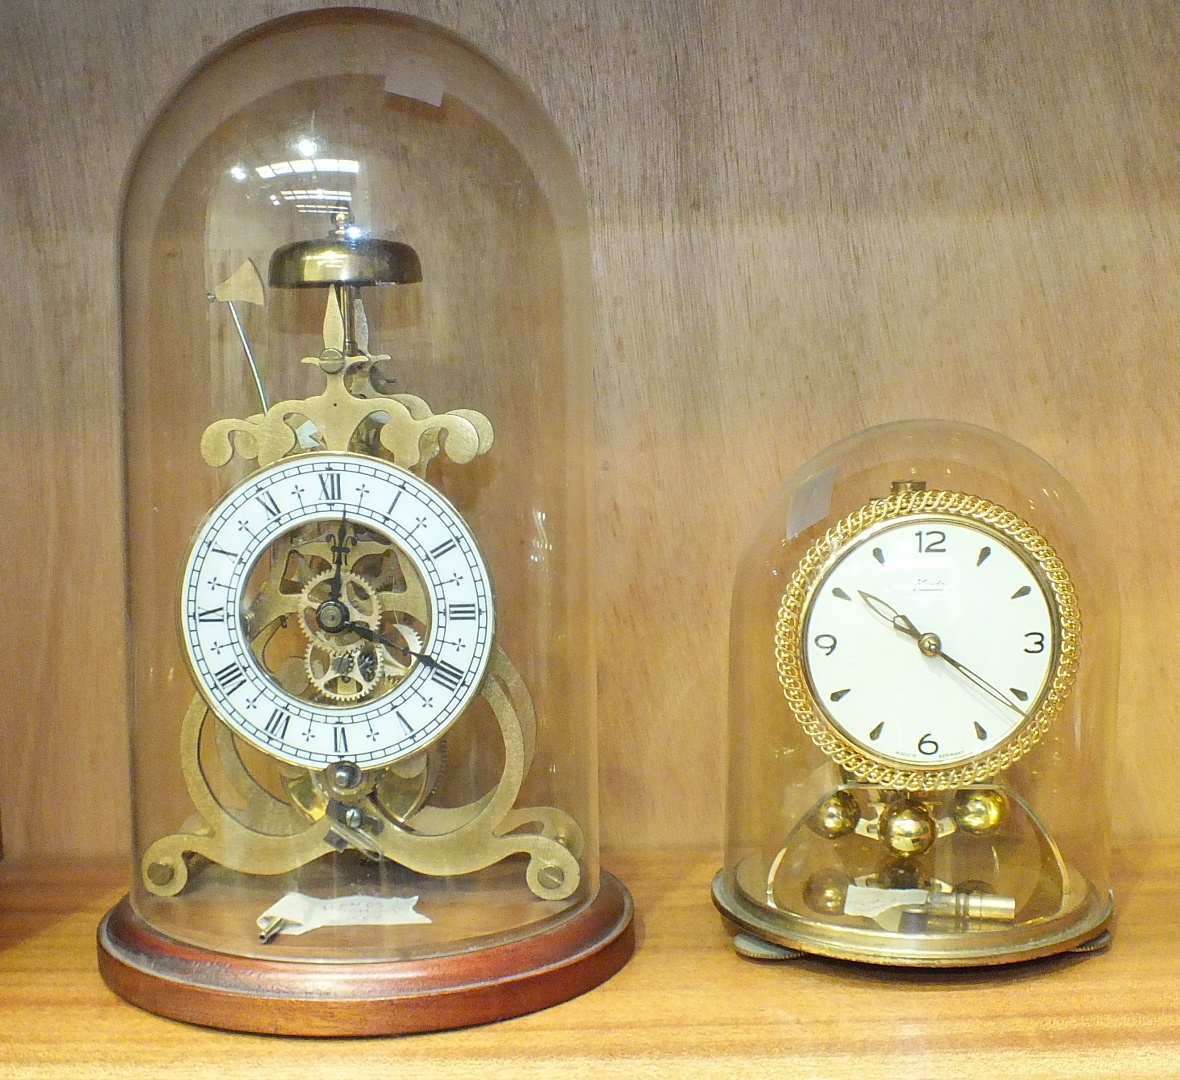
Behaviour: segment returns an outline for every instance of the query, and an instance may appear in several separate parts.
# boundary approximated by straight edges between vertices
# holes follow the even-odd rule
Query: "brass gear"
[[[334,702],[347,703],[359,700],[372,693],[384,673],[384,666],[376,649],[371,644],[361,641],[345,649],[329,650],[316,641],[309,643],[305,656],[305,664],[310,683],[322,697]]]
[[[352,632],[330,633],[320,628],[315,614],[324,602],[332,598],[330,587],[337,571],[333,569],[321,573],[310,581],[303,589],[300,600],[299,617],[300,624],[309,642],[333,654],[351,653],[367,643]],[[350,621],[374,630],[378,629],[382,613],[378,589],[364,577],[349,570],[341,570],[339,599],[348,608]]]
[[[309,643],[304,655],[304,664],[309,682],[323,699],[343,704],[360,700],[373,692],[384,674],[384,665],[380,651],[371,643],[349,631],[331,633],[320,627],[316,613],[324,602],[332,599],[332,584],[338,572],[334,567],[318,575],[305,585],[300,597],[299,622]],[[381,609],[377,588],[364,577],[342,568],[339,572],[339,599],[347,608],[349,621],[376,631],[380,625]]]

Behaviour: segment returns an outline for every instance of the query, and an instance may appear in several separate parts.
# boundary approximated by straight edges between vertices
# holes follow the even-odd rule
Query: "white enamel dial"
[[[181,631],[192,674],[209,707],[240,736],[272,756],[294,765],[320,769],[340,760],[375,769],[407,756],[441,736],[477,694],[492,652],[494,609],[490,575],[470,529],[449,501],[426,482],[395,465],[361,455],[323,452],[290,457],[247,478],[216,507],[195,535],[181,582]]]
[[[1016,735],[1038,709],[1052,684],[1060,653],[1060,623],[1053,592],[1033,559],[1006,535],[968,518],[918,513],[886,521],[864,531],[830,557],[811,586],[800,633],[801,660],[808,691],[824,718],[867,759],[914,769],[948,767],[989,754]]]

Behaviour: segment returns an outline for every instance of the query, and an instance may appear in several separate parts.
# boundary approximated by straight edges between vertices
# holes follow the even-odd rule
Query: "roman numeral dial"
[[[224,497],[195,535],[181,582],[181,627],[191,674],[210,708],[241,737],[287,763],[319,769],[343,758],[372,769],[410,755],[444,734],[479,691],[494,644],[494,606],[489,571],[469,527],[454,506],[423,479],[383,461],[354,454],[310,453],[287,458],[248,478]]]

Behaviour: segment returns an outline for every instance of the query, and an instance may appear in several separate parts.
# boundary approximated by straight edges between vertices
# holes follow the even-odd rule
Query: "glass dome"
[[[798,470],[776,495],[744,552],[735,586],[731,621],[729,802],[725,866],[714,881],[714,901],[735,928],[738,951],[765,958],[810,953],[879,963],[935,966],[1001,963],[1100,943],[1111,912],[1105,803],[1106,737],[1114,716],[1118,663],[1117,586],[1082,501],[1050,464],[1004,436],[976,427],[944,421],[906,421],[873,428],[831,446]]]
[[[287,1031],[337,1034],[450,1026],[529,1010],[587,989],[622,965],[630,948],[627,890],[598,867],[594,667],[588,537],[591,383],[585,205],[574,166],[545,112],[511,76],[451,34],[413,18],[372,10],[334,9],[275,20],[230,43],[182,87],[151,128],[130,177],[122,220],[122,287],[135,877],[129,901],[103,928],[104,975],[123,996],[163,1012],[128,973],[143,968],[192,989],[173,1016],[259,1031],[258,1022],[208,1003],[226,988],[201,974],[225,958],[271,973]],[[470,957],[479,955],[500,980],[531,979],[529,993],[416,1021],[384,1012],[342,1031],[321,1007],[323,964],[364,969],[369,994],[397,999],[404,991],[371,989],[381,969],[392,982],[426,964],[422,994],[470,998]],[[572,950],[593,959],[560,979],[536,972]],[[232,994],[255,993],[223,972]]]

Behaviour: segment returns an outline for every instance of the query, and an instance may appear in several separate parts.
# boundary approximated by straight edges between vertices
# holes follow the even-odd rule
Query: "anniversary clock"
[[[535,1010],[587,990],[620,968],[632,949],[629,896],[597,863],[592,641],[583,615],[589,604],[587,433],[590,414],[584,212],[573,165],[541,109],[512,78],[455,37],[422,22],[374,10],[333,9],[270,22],[231,44],[191,77],[150,130],[131,177],[124,214],[123,271],[131,740],[136,870],[130,895],[101,924],[99,966],[110,987],[139,1006],[184,1020],[242,1030],[320,1035],[377,1034],[459,1026]]]
[[[1106,944],[1111,911],[1102,782],[1104,734],[1110,722],[1117,668],[1117,594],[1085,508],[1060,475],[1032,452],[992,432],[957,423],[917,421],[882,426],[838,444],[804,466],[779,494],[746,552],[735,592],[733,624],[730,809],[727,865],[714,881],[714,900],[734,927],[737,950],[762,959],[814,954],[882,963],[935,966],[991,964]]]

